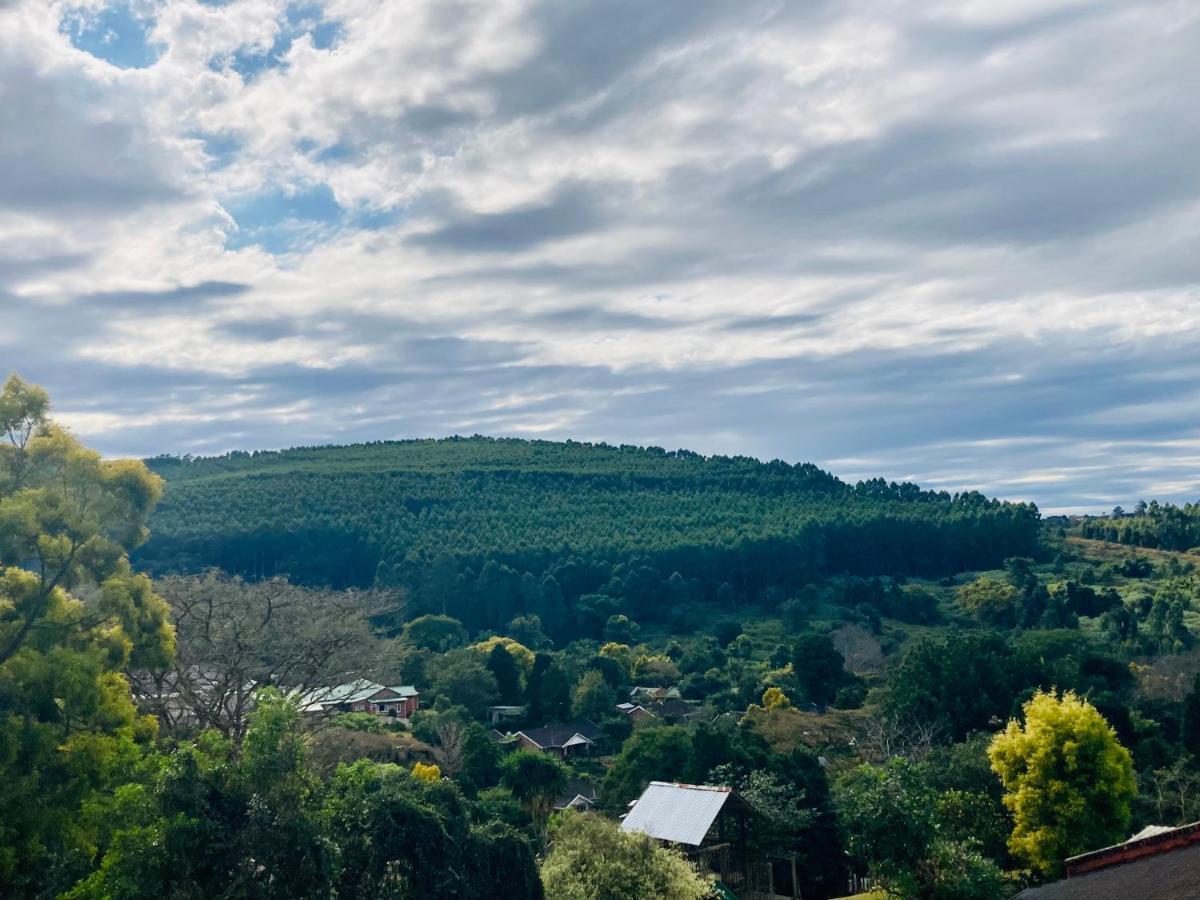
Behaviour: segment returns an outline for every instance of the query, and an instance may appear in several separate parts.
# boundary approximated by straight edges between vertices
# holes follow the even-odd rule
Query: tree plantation
[[[0,393],[0,888],[3,898],[356,898],[833,898],[855,893],[928,900],[1002,898],[1051,883],[1098,849],[1200,819],[1200,579],[1186,539],[1133,540],[1129,521],[1163,519],[1154,505],[1125,519],[1043,522],[1034,506],[877,481],[847,484],[812,466],[622,446],[463,438],[137,461],[103,459],[54,422],[46,392],[13,376]]]

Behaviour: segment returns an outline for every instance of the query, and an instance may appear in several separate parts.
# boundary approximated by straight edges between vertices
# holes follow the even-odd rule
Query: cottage
[[[580,811],[588,811],[594,808],[597,800],[597,792],[589,780],[573,778],[568,781],[567,787],[555,800],[553,808],[557,811],[568,809]]]
[[[634,723],[649,721],[660,721],[667,724],[681,724],[689,722],[705,712],[697,703],[679,698],[667,698],[659,700],[647,700],[640,703],[629,702],[617,704],[615,709]]]
[[[703,871],[712,871],[737,897],[778,898],[800,897],[795,856],[773,859],[751,855],[747,840],[756,814],[750,804],[729,787],[660,782],[652,782],[622,818],[621,831],[641,833],[658,840],[678,846]]]
[[[1174,828],[1150,826],[1123,843],[1070,858],[1065,861],[1065,879],[1027,890],[1018,895],[1017,900],[1152,900],[1182,900],[1200,897],[1200,822]]]
[[[519,747],[553,753],[564,758],[575,755],[590,753],[603,736],[601,729],[592,722],[585,720],[577,720],[569,723],[553,724],[538,728],[518,731],[515,735]]]
[[[302,694],[298,700],[301,710],[307,714],[318,714],[334,712],[364,712],[408,720],[419,707],[419,693],[413,686],[399,686],[389,687],[364,679],[360,679],[353,682],[336,686],[319,688]]]

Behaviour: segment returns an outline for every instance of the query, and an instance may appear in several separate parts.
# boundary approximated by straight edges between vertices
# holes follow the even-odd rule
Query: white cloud
[[[1066,506],[1128,488],[1190,484],[1171,473],[1189,403],[1178,396],[1175,360],[1200,337],[1200,178],[1192,162],[1200,120],[1187,88],[1200,74],[1200,10],[1183,3],[813,3],[583,3],[330,0],[322,5],[269,0],[135,2],[157,56],[147,68],[121,68],[101,59],[126,38],[111,29],[94,48],[72,46],[91,27],[120,28],[103,2],[26,2],[0,11],[0,161],[9,177],[0,189],[0,345],[26,375],[87,394],[85,373],[167,372],[138,399],[87,399],[76,426],[110,442],[130,409],[121,449],[223,449],[239,441],[389,436],[320,428],[352,396],[364,428],[468,428],[677,444],[824,460],[869,459],[875,470],[1044,497]],[[1081,441],[1118,441],[1114,466],[1069,468],[1054,462],[1060,422]],[[1161,463],[1146,469],[1123,443],[1133,428],[1150,432]],[[33,336],[50,321],[62,331],[59,351],[39,359]],[[796,415],[827,415],[816,437],[781,421],[781,405]],[[185,413],[204,384],[226,397],[193,420]],[[996,407],[950,421],[973,393]],[[921,425],[898,424],[899,407]]]

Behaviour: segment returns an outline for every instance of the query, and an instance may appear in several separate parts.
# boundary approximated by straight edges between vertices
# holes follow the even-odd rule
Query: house
[[[564,790],[554,801],[554,810],[559,811],[566,809],[573,809],[579,811],[588,811],[594,808],[597,800],[597,792],[589,780],[573,778],[568,781],[567,786]]]
[[[647,708],[641,705],[627,702],[615,705],[616,710],[624,715],[633,722],[637,723],[652,720],[656,718]]]
[[[729,787],[652,781],[622,819],[620,827],[623,832],[644,834],[651,838],[678,846],[701,871],[712,871],[735,896],[745,898],[795,898],[800,897],[796,855],[776,859],[753,855],[750,851],[748,837],[755,820],[755,813],[749,803]]]
[[[1181,900],[1200,897],[1200,821],[1175,828],[1149,826],[1122,843],[1070,858],[1065,861],[1065,877],[1061,880],[1027,890],[1018,895],[1017,900],[1150,900]]]
[[[704,712],[696,703],[678,698],[666,698],[666,699],[637,703],[629,702],[617,704],[616,709],[635,723],[652,720],[659,720],[668,724],[686,723]]]
[[[319,688],[302,694],[298,700],[301,711],[307,714],[317,714],[335,712],[363,712],[406,719],[419,709],[419,693],[413,686],[399,686],[389,687],[364,679],[360,679],[353,682],[336,686]]]
[[[603,736],[601,729],[592,722],[585,720],[577,720],[572,722],[548,725],[540,728],[517,731],[515,735],[519,747],[553,753],[564,758],[575,755],[590,753]]]

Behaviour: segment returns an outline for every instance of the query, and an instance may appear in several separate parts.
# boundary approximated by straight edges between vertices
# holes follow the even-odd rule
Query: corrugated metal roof
[[[732,793],[730,788],[659,782],[651,782],[621,824],[622,831],[643,833],[658,839],[699,846]]]

